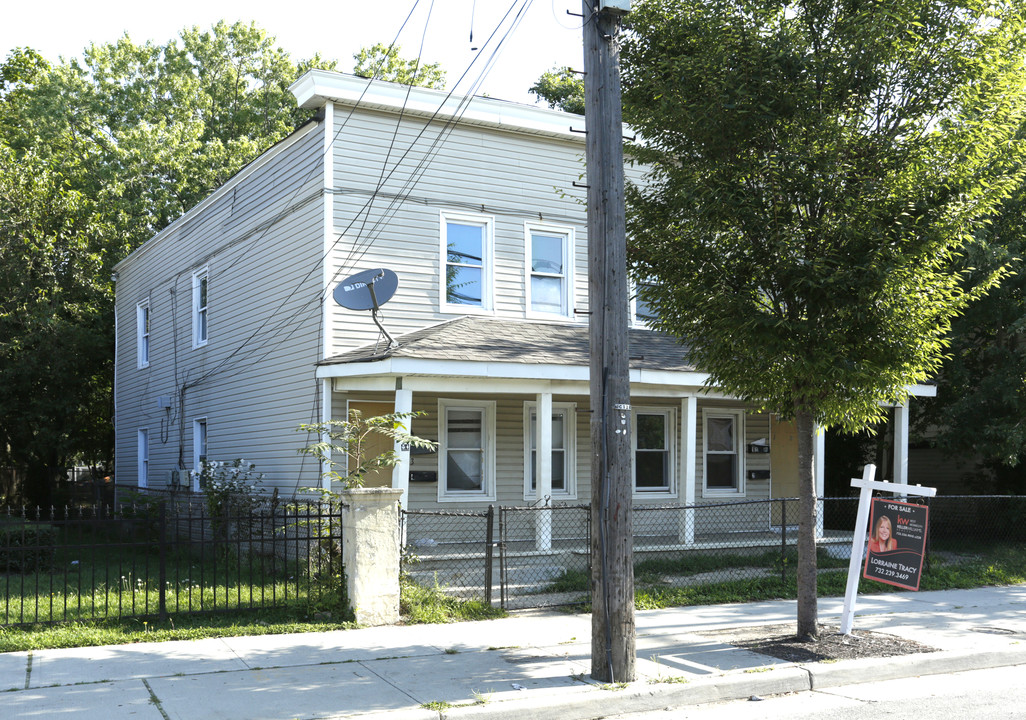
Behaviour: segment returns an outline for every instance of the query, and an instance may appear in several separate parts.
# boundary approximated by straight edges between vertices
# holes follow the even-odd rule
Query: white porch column
[[[893,482],[904,485],[908,485],[908,455],[909,433],[909,416],[908,399],[903,404],[894,407],[894,423],[893,472]]]
[[[814,422],[814,480],[818,501],[817,506],[816,537],[823,537],[824,525],[824,508],[822,499],[825,489],[825,428]]]
[[[680,431],[681,435],[681,453],[679,479],[682,486],[678,490],[679,496],[684,506],[694,506],[696,497],[697,433],[697,396],[691,395],[682,399]],[[680,515],[679,540],[686,545],[693,545],[695,541],[695,510],[685,510]]]
[[[400,504],[403,509],[407,508],[409,491],[410,457],[410,448],[408,444],[396,442],[394,448],[399,460],[393,468],[392,477],[392,488],[404,491],[399,500]],[[412,413],[412,390],[406,390],[401,388],[401,380],[398,380],[395,392],[395,413]],[[411,434],[411,422],[409,418],[404,424],[406,431]]]
[[[321,395],[320,422],[323,424],[328,423],[332,418],[332,409],[333,383],[332,379],[328,378],[323,380],[321,386]],[[318,486],[325,490],[330,490],[331,482],[327,475],[329,468],[327,462],[321,461],[319,469]],[[327,432],[322,432],[319,438],[321,442],[328,442],[330,439]]]
[[[552,480],[552,392],[544,392],[537,395],[535,444],[536,450],[536,486],[537,498],[546,507],[551,506]],[[543,510],[537,514],[536,531],[536,546],[538,550],[550,550],[552,538],[551,525],[551,511]]]

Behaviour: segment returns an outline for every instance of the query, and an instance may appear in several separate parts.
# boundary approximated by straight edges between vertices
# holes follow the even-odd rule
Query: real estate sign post
[[[871,463],[864,467],[863,477],[852,479],[851,486],[860,488],[860,497],[851,550],[845,598],[842,612],[840,631],[847,636],[852,630],[858,586],[870,515],[873,490],[904,496],[911,495],[931,497],[937,493],[935,488],[878,481],[874,480],[876,468]],[[915,538],[921,537],[922,543],[919,547],[919,560],[915,572],[915,586],[909,589],[918,589],[919,579],[926,534],[926,514],[919,515],[915,510],[916,525],[913,529],[913,511],[901,514],[908,522],[902,522],[902,539],[894,538],[896,547],[914,549]],[[897,584],[896,580],[912,580],[911,562],[899,563],[895,556],[894,564],[908,566],[910,570],[903,570],[899,567],[885,582]],[[880,562],[873,565],[882,571],[894,569],[888,566],[892,562],[887,556],[893,549],[875,553]],[[917,507],[901,502],[882,499],[883,503],[896,506]],[[901,555],[907,561],[911,561],[911,555]],[[889,547],[890,543],[885,541],[884,548]],[[899,524],[892,520],[892,527]],[[870,579],[881,579],[875,576]]]

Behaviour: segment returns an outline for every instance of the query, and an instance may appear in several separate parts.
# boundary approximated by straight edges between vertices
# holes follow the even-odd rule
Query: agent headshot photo
[[[874,524],[873,530],[869,542],[869,552],[876,553],[881,553],[897,549],[897,542],[892,536],[892,520],[886,515],[881,514]]]

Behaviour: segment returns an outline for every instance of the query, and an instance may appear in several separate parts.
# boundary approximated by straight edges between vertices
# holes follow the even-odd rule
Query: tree
[[[408,85],[420,86],[437,89],[445,89],[446,73],[438,63],[422,63],[419,58],[410,60],[404,59],[400,56],[400,48],[396,46],[386,46],[382,42],[369,47],[364,47],[353,56],[356,61],[353,74],[361,77],[377,79]]]
[[[263,150],[292,131],[311,111],[297,108],[288,86],[309,67],[334,67],[318,57],[295,63],[264,31],[252,25],[219,23],[206,32],[193,27],[165,45],[135,44],[126,36],[114,43],[88,46],[82,58],[51,65],[30,49],[15,49],[0,68],[0,369],[0,462],[27,466],[26,489],[35,501],[48,502],[47,489],[72,461],[109,464],[113,449],[111,428],[114,337],[112,268],[129,252],[185,212]]]
[[[689,356],[726,393],[795,420],[798,432],[800,497],[798,593],[798,636],[810,640],[818,634],[815,531],[816,495],[811,464],[815,423],[857,432],[881,418],[883,404],[904,401],[907,388],[938,371],[949,325],[971,296],[948,263],[1019,176],[1021,147],[1014,134],[1022,119],[1024,33],[1021,3],[923,0],[835,1],[647,0],[634,8],[623,52],[624,118],[645,139],[631,149],[647,169],[645,181],[628,189],[630,251],[635,279],[650,280],[646,298],[658,311],[657,326],[682,338]]]
[[[1026,269],[1022,263],[1026,253],[1026,187],[1019,186],[954,262],[962,272],[964,285],[970,289],[1002,269],[1006,272],[1000,284],[970,304],[963,315],[953,321],[948,352],[940,372],[941,392],[923,404],[925,409],[917,418],[917,429],[949,455],[976,460],[983,471],[978,479],[982,490],[1025,493],[1023,462],[1026,458],[1026,429],[1021,421],[1026,414],[1026,343],[1022,342],[1026,327]]]
[[[541,100],[545,100],[550,108],[572,113],[583,115],[585,110],[584,93],[584,81],[582,76],[569,67],[563,67],[546,71],[528,91]]]

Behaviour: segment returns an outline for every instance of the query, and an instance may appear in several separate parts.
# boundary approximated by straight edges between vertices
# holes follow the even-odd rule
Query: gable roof
[[[544,323],[482,317],[466,316],[418,330],[396,338],[399,347],[384,349],[382,344],[369,345],[325,359],[318,365],[331,365],[374,362],[392,358],[548,365],[589,366],[589,330],[586,325],[559,323]],[[696,368],[685,360],[686,348],[672,336],[651,330],[635,328],[629,330],[630,368],[635,369],[694,372]]]

